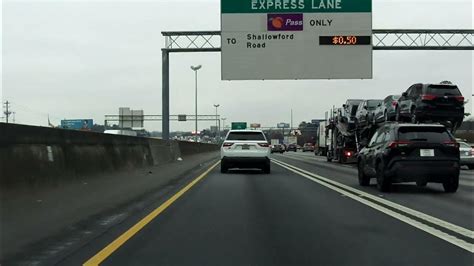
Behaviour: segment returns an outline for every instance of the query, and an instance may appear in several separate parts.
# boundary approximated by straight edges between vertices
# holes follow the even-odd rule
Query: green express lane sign
[[[320,13],[343,12],[372,12],[372,0],[358,0],[354,1],[348,0],[221,0],[221,13],[273,13],[277,12],[292,13]]]
[[[231,127],[232,130],[243,130],[247,129],[247,123],[245,122],[232,122]]]
[[[222,64],[222,80],[309,79],[367,79],[372,78],[372,0],[221,0]]]

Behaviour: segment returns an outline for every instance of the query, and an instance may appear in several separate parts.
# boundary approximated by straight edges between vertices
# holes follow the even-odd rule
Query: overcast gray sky
[[[47,114],[55,125],[62,119],[92,118],[98,123],[103,123],[105,114],[116,114],[120,106],[144,110],[146,114],[161,114],[161,49],[164,43],[160,31],[189,30],[220,30],[219,0],[180,0],[118,1],[52,0],[48,1],[2,0],[2,99],[11,101],[18,123],[47,126]],[[473,53],[465,51],[374,51],[374,80],[330,81],[220,81],[220,55],[216,53],[188,54],[172,54],[171,59],[171,114],[194,113],[194,77],[189,65],[201,63],[199,90],[199,114],[214,114],[213,104],[217,103],[221,105],[219,112],[229,121],[242,121],[261,123],[265,126],[273,126],[280,122],[290,122],[290,108],[294,108],[294,123],[324,117],[324,113],[334,105],[341,105],[348,98],[382,98],[388,94],[400,93],[413,83],[450,80],[458,84],[466,98],[470,99],[473,92]],[[473,29],[473,0],[426,1],[373,0],[373,24],[375,29]],[[182,123],[171,123],[171,130],[192,130],[194,126],[192,122]],[[161,124],[156,122],[146,124],[147,130],[161,130]],[[200,128],[209,127],[210,123],[201,123]],[[471,112],[472,101],[466,107]]]

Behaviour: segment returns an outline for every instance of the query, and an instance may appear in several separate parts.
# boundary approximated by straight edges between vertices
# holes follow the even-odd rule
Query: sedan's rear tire
[[[370,177],[367,176],[364,172],[364,167],[362,161],[359,161],[358,166],[358,175],[359,185],[362,186],[369,186],[370,184]]]
[[[451,177],[447,179],[447,180],[443,182],[443,186],[446,193],[455,193],[457,190],[459,186],[459,175],[457,175],[452,177]]]
[[[376,175],[377,173],[377,188],[382,192],[389,192],[391,187],[391,182],[390,178],[386,176],[385,172],[385,168],[382,162],[380,162],[377,166]]]

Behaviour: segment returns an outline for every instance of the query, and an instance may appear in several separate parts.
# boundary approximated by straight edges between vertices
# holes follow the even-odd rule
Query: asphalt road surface
[[[379,193],[374,186],[364,188],[357,186],[357,171],[354,166],[329,163],[309,153],[288,153],[273,156],[272,173],[267,175],[251,170],[239,170],[226,174],[220,174],[218,166],[165,203],[156,204],[154,212],[149,210],[122,224],[76,251],[60,264],[99,263],[106,265],[385,265],[473,265],[474,224],[473,219],[474,171],[462,171],[460,191],[454,194],[444,194],[441,186],[436,184],[421,189],[413,185],[396,185],[391,193]]]

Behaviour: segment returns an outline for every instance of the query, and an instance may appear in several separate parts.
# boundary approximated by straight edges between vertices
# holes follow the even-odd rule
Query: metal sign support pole
[[[170,107],[169,100],[170,102],[169,95],[169,51],[166,49],[162,49],[162,140],[170,140],[170,118],[169,105]]]

